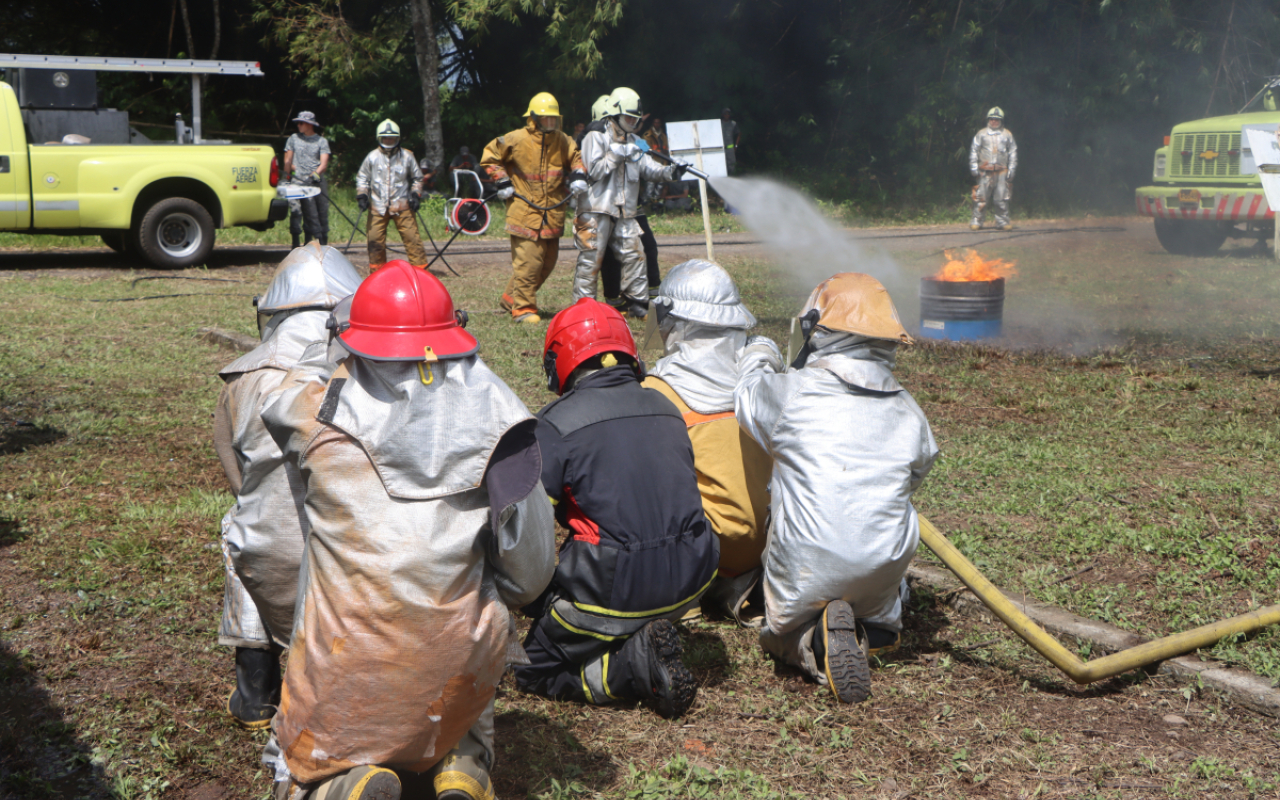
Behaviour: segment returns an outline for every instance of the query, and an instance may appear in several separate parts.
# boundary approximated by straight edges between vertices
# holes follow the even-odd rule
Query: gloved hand
[[[585,180],[574,180],[569,183],[569,191],[575,196],[583,194],[587,192],[589,188]]]
[[[686,173],[689,167],[686,164],[679,163],[671,165],[673,175],[672,180],[681,180],[682,176]]]
[[[637,161],[644,155],[644,151],[635,144],[630,141],[625,143],[615,143],[610,146],[611,152],[625,161]]]
[[[408,204],[411,211],[416,214],[421,206],[421,194],[410,192],[408,199]]]
[[[766,368],[773,372],[778,373],[783,371],[783,357],[778,345],[766,336],[752,336],[747,339],[746,344],[739,358],[740,369],[744,370]]]
[[[357,206],[362,213],[369,211],[371,205],[370,200],[367,194],[358,194],[356,198]]]
[[[515,192],[513,185],[510,180],[505,180],[496,184],[496,195],[499,200],[505,201],[510,199],[514,196]]]

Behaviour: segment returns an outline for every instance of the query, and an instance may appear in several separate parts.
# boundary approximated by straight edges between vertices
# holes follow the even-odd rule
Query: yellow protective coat
[[[741,429],[732,411],[719,414],[703,415],[693,411],[665,381],[650,375],[642,384],[661,393],[683,414],[693,448],[696,474],[705,515],[720,539],[719,575],[732,577],[760,567],[766,543],[766,525],[769,503],[768,486],[774,463],[766,451]]]
[[[480,164],[494,181],[510,180],[516,193],[541,206],[551,206],[565,199],[570,172],[585,172],[578,148],[572,137],[560,131],[545,133],[538,131],[531,116],[523,128],[496,138],[485,147]],[[537,211],[517,197],[506,201],[506,231],[511,235],[531,240],[559,238],[563,235],[565,216],[564,206],[548,212]]]

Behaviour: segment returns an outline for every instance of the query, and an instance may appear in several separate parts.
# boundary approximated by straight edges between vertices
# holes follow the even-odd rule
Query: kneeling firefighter
[[[682,645],[673,622],[695,606],[715,574],[719,544],[706,523],[699,498],[691,448],[679,411],[659,393],[642,387],[643,369],[625,319],[615,310],[592,299],[583,299],[554,317],[547,332],[543,361],[549,388],[561,396],[538,413],[537,437],[542,456],[542,487],[556,505],[557,519],[572,533],[561,549],[553,583],[539,601],[524,610],[535,619],[524,645],[531,663],[514,668],[520,689],[549,697],[604,704],[620,700],[643,700],[666,718],[681,716],[694,700],[697,685],[681,661]]]
[[[542,321],[536,302],[536,293],[554,269],[564,228],[565,212],[563,206],[544,211],[533,208],[529,202],[545,208],[558,205],[570,192],[579,195],[587,190],[586,177],[576,142],[561,130],[561,117],[557,100],[550,94],[543,91],[530,100],[524,127],[494,139],[484,149],[481,165],[495,182],[498,198],[506,202],[506,229],[511,238],[512,273],[500,302],[515,322],[536,323]]]
[[[682,414],[693,449],[695,468],[705,516],[721,543],[718,576],[702,600],[702,608],[749,625],[743,611],[749,594],[759,581],[766,534],[772,459],[739,425],[734,415],[734,393],[739,373],[738,361],[748,341],[747,332],[757,321],[742,302],[734,282],[721,266],[698,258],[673,267],[652,305],[648,329],[661,335],[666,354],[658,360],[643,384],[664,394]]]
[[[647,146],[636,135],[643,115],[639,95],[629,88],[620,87],[611,94],[608,103],[610,114],[601,131],[589,126],[582,143],[582,161],[589,177],[588,191],[580,197],[575,225],[575,244],[579,251],[574,280],[574,298],[595,298],[603,251],[610,250],[620,263],[622,301],[628,314],[642,319],[648,311],[647,273],[640,226],[636,219],[641,179],[656,182],[677,180],[686,168],[679,165],[665,165],[646,153]]]
[[[910,497],[928,474],[938,452],[925,414],[891,373],[897,345],[911,342],[883,285],[867,274],[841,273],[821,283],[810,296],[798,320],[808,340],[787,372],[774,343],[761,339],[745,347],[734,403],[739,424],[774,457],[770,527],[764,562],[765,623],[760,633],[761,646],[830,688],[840,702],[858,702],[870,695],[868,656],[897,646],[907,590],[904,575],[917,547],[920,526]]]
[[[323,340],[330,309],[357,290],[361,278],[340,251],[314,243],[293,250],[280,264],[264,297],[255,299],[261,327],[261,344],[220,371],[224,384],[216,404],[213,442],[237,499],[222,521],[222,539],[227,568],[223,618],[219,634],[219,644],[235,647],[237,687],[228,699],[227,710],[235,722],[250,729],[267,728],[280,698],[279,650],[289,645],[297,587],[297,575],[309,526],[301,509],[300,479],[295,467],[287,462],[261,421],[260,413],[312,341]]]
[[[401,783],[394,770],[427,774],[443,800],[492,799],[493,694],[510,661],[522,659],[509,609],[536,599],[551,579],[554,561],[553,511],[539,484],[541,464],[532,418],[517,396],[476,356],[478,345],[439,279],[402,261],[392,261],[365,281],[352,299],[349,319],[336,342],[349,353],[330,372],[296,369],[263,417],[268,430],[302,475],[309,532],[284,691],[264,760],[275,770],[278,796],[319,800],[396,800]]]

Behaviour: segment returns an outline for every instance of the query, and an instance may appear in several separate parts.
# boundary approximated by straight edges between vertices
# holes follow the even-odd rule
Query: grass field
[[[257,757],[264,737],[234,729],[221,712],[233,679],[229,652],[215,645],[223,581],[217,522],[232,502],[211,447],[210,422],[220,367],[233,357],[194,336],[206,324],[255,333],[249,298],[267,286],[272,265],[177,273],[241,283],[183,282],[179,290],[203,295],[141,302],[89,302],[146,293],[164,280],[130,289],[131,273],[0,271],[0,431],[0,795],[7,797],[264,797],[269,785]],[[923,342],[902,352],[897,373],[929,416],[944,454],[915,500],[998,586],[1148,635],[1161,635],[1280,601],[1280,493],[1275,466],[1280,444],[1280,381],[1262,373],[1280,363],[1280,272],[1271,260],[1241,250],[1206,259],[1173,259],[1145,243],[1099,239],[1071,247],[1046,246],[1024,239],[991,248],[991,254],[1018,260],[1022,275],[1010,287],[1007,340],[980,346]],[[1085,688],[1075,688],[1001,628],[951,614],[927,592],[918,592],[909,611],[903,648],[874,672],[872,701],[845,708],[761,654],[750,633],[705,620],[686,625],[687,659],[701,682],[699,700],[687,718],[671,724],[639,708],[586,708],[520,696],[508,682],[499,701],[497,786],[501,797],[1026,797],[1275,797],[1280,790],[1280,736],[1273,721],[1233,707],[1195,686],[1137,673]],[[510,325],[493,301],[505,269],[500,259],[445,280],[482,343],[482,355],[534,410],[549,400],[539,368],[543,329]],[[802,291],[765,260],[726,259],[767,334],[782,342]],[[1280,636],[1268,631],[1219,644],[1207,654],[1280,680]],[[570,302],[564,258],[541,302],[556,309]],[[898,259],[912,275],[934,268],[920,253],[903,252]]]

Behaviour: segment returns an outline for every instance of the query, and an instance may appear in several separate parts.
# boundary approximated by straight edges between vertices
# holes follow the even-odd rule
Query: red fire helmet
[[[466,312],[455,312],[450,294],[440,280],[426,270],[414,268],[405,260],[392,260],[365,279],[357,290],[351,303],[349,325],[339,336],[339,342],[356,356],[379,361],[427,361],[463,358],[474,354],[478,349],[478,341],[463,329],[466,322]]]
[[[562,395],[567,380],[572,372],[590,358],[608,352],[626,353],[638,366],[637,351],[634,338],[625,320],[618,311],[607,305],[589,298],[581,298],[573,305],[555,315],[548,327],[544,348],[544,367],[548,380],[548,389]]]

